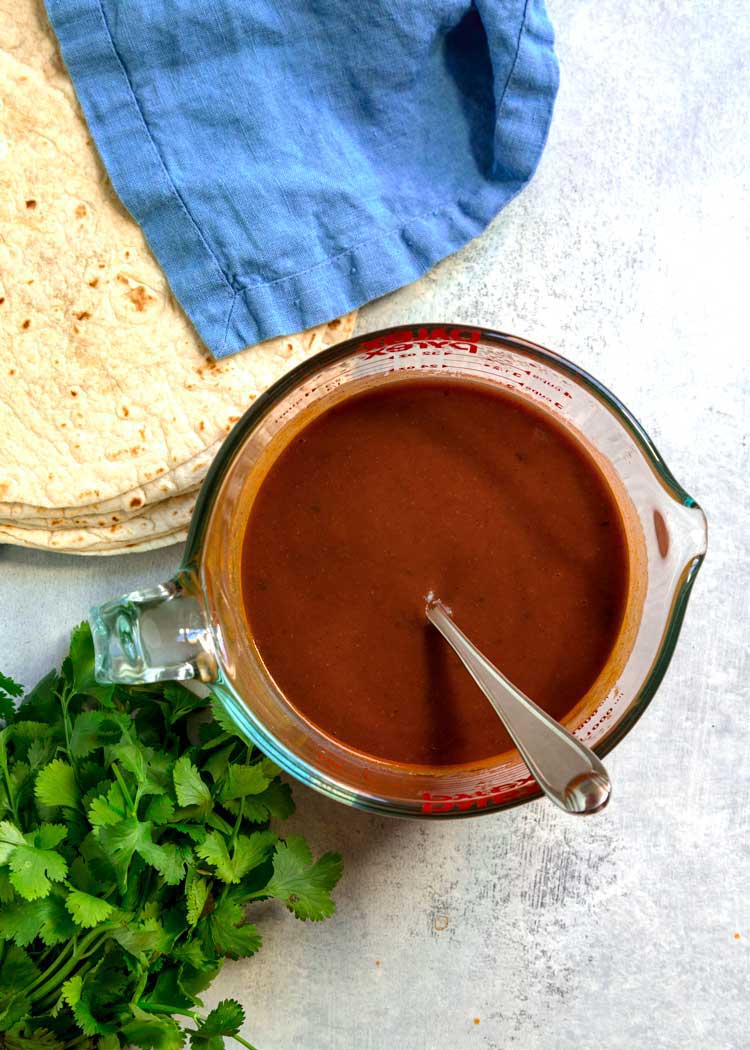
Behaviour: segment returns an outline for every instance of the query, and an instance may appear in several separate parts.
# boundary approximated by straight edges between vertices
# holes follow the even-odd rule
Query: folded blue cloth
[[[258,341],[318,324],[409,282],[479,233],[532,176],[545,142],[558,83],[552,31],[542,0],[293,0],[45,0],[92,134],[120,198],[142,228],[176,295],[210,350],[219,357]]]

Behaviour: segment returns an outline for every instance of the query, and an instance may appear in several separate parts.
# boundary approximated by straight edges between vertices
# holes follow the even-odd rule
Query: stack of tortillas
[[[140,231],[115,196],[94,147],[63,66],[41,0],[0,0],[0,543],[89,554],[151,549],[184,539],[200,483],[227,432],[258,394],[303,357],[352,334],[353,314],[295,336],[275,339],[217,362],[207,352],[174,299]]]

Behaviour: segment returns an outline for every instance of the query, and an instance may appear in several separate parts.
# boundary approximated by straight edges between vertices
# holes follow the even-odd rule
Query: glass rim
[[[667,492],[678,504],[702,514],[705,531],[707,523],[701,507],[678,482],[644,428],[633,414],[612,391],[583,368],[561,355],[529,340],[483,326],[442,322],[421,322],[394,326],[355,335],[300,362],[258,396],[241,417],[223,443],[209,469],[198,496],[178,573],[194,572],[200,577],[200,555],[214,500],[236,453],[253,430],[280,399],[318,371],[353,354],[363,342],[379,340],[400,332],[406,339],[430,338],[429,331],[450,329],[477,333],[480,342],[504,346],[535,358],[567,375],[594,395],[629,432]],[[705,556],[705,548],[687,563],[673,597],[670,615],[649,672],[627,711],[606,736],[592,748],[601,759],[610,753],[634,727],[656,694],[672,659],[694,583]],[[277,749],[290,759],[285,768],[303,782],[337,801],[352,804],[364,811],[403,817],[425,818],[426,814],[400,804],[363,796],[300,761],[281,744]],[[542,791],[538,789],[522,796],[499,801],[490,798],[482,809],[440,811],[429,813],[429,819],[456,819],[509,809],[543,797]]]

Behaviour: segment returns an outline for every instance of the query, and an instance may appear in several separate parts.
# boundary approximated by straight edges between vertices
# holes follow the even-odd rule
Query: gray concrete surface
[[[562,85],[550,142],[536,179],[481,238],[420,282],[362,311],[360,330],[415,320],[478,321],[543,342],[578,361],[615,390],[647,427],[678,478],[708,511],[710,546],[672,667],[651,709],[609,760],[615,784],[614,802],[602,816],[578,823],[541,802],[502,815],[437,826],[389,821],[346,810],[299,787],[296,825],[320,848],[339,847],[347,860],[335,918],[325,924],[303,925],[273,905],[256,909],[266,944],[257,958],[227,966],[209,999],[235,995],[247,1008],[246,1036],[262,1050],[737,1050],[750,1046],[746,1004],[750,958],[750,670],[747,657],[750,587],[749,407],[747,311],[750,270],[750,26],[746,3],[550,0],[562,65]],[[49,557],[3,548],[0,552],[1,666],[29,683],[62,650],[63,625],[83,616],[90,603],[138,583],[157,581],[177,566],[178,550],[99,561]]]

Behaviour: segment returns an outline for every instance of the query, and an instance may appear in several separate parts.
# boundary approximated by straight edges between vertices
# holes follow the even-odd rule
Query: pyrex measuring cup
[[[538,797],[538,788],[516,751],[460,766],[405,766],[355,751],[307,723],[288,704],[265,669],[248,635],[240,589],[240,549],[253,498],[277,449],[324,405],[368,384],[407,375],[456,377],[510,389],[545,409],[574,431],[597,459],[619,499],[628,533],[632,584],[624,626],[614,656],[588,694],[565,719],[565,725],[602,757],[629,731],[652,698],[671,659],[691,587],[706,550],[706,522],[702,511],[676,482],[640,425],[609,391],[571,362],[524,340],[484,329],[422,324],[354,338],[299,365],[258,399],[229,435],[203,485],[179,573],[170,582],[125,596],[92,610],[97,678],[129,683],[198,678],[212,686],[238,727],[287,772],[335,799],[365,809],[397,815],[444,817],[485,813]]]

